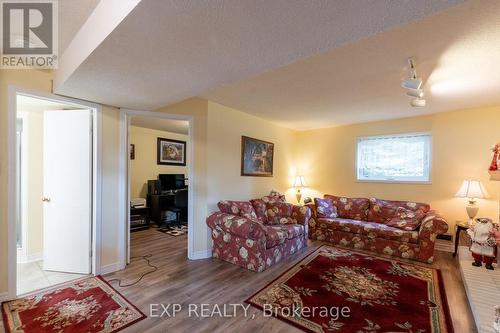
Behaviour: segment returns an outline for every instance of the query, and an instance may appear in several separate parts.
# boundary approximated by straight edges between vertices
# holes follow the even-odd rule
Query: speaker
[[[148,194],[152,194],[150,195],[156,194],[160,194],[161,192],[161,184],[159,180],[148,180]]]

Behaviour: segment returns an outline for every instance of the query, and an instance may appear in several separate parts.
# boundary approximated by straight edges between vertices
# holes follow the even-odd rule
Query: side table
[[[460,232],[462,231],[466,231],[470,227],[468,223],[464,222],[457,222],[456,226],[455,241],[455,246],[453,256],[454,258],[457,254],[457,253],[460,237]]]

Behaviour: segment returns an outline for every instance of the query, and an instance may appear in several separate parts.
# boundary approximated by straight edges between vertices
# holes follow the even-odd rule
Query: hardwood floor
[[[112,283],[120,293],[146,314],[148,318],[128,328],[124,332],[275,332],[302,332],[294,327],[278,319],[263,317],[261,311],[250,306],[247,317],[243,316],[243,309],[236,318],[206,318],[188,317],[188,304],[193,303],[200,307],[202,303],[215,304],[241,304],[247,298],[292,266],[323,243],[319,242],[311,242],[308,247],[287,260],[272,267],[261,273],[250,272],[239,267],[216,259],[207,259],[192,261],[187,260],[187,236],[175,237],[163,234],[155,229],[151,229],[132,233],[131,238],[131,257],[152,254],[151,263],[159,267],[157,271],[147,276],[136,285],[125,288],[116,287],[116,283]],[[435,262],[432,266],[442,270],[449,305],[456,333],[466,333],[477,332],[462,284],[457,262],[450,253],[438,252]],[[131,282],[150,269],[142,259],[133,259],[131,264],[123,271],[106,275],[105,279],[122,278],[124,283]],[[150,304],[161,304],[165,305],[179,303],[183,309],[173,317],[150,317]],[[157,314],[161,313],[161,306]]]

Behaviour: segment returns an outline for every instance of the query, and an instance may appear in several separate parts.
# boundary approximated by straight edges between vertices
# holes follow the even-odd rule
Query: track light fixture
[[[426,100],[421,98],[415,98],[410,101],[410,105],[413,107],[422,108],[420,107],[425,107],[426,103]]]
[[[423,107],[427,104],[424,98],[424,93],[422,88],[423,80],[417,76],[417,72],[415,66],[413,57],[409,57],[408,61],[410,72],[409,78],[402,81],[401,84],[402,87],[407,90],[406,95],[414,98],[410,102],[411,107]]]
[[[421,89],[408,89],[407,93],[406,93],[409,97],[422,98],[424,94],[423,90]]]

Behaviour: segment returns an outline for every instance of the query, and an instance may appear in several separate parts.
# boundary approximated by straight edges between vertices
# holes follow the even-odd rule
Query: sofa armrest
[[[265,232],[264,228],[262,224],[256,221],[250,220],[250,219],[226,213],[217,212],[212,214],[207,218],[206,222],[209,227],[213,229],[218,227],[223,231],[242,238],[256,240],[265,239]]]
[[[431,210],[426,215],[422,221],[419,232],[419,241],[424,240],[430,240],[434,242],[437,235],[446,233],[448,230],[448,225],[445,219],[436,212]]]
[[[311,228],[315,228],[317,223],[316,206],[313,201],[305,205],[306,206],[310,209],[311,213],[311,217],[309,221],[309,225]]]
[[[305,206],[293,205],[292,212],[292,219],[298,224],[304,225],[308,225],[309,221],[311,217],[311,210],[309,207]]]

